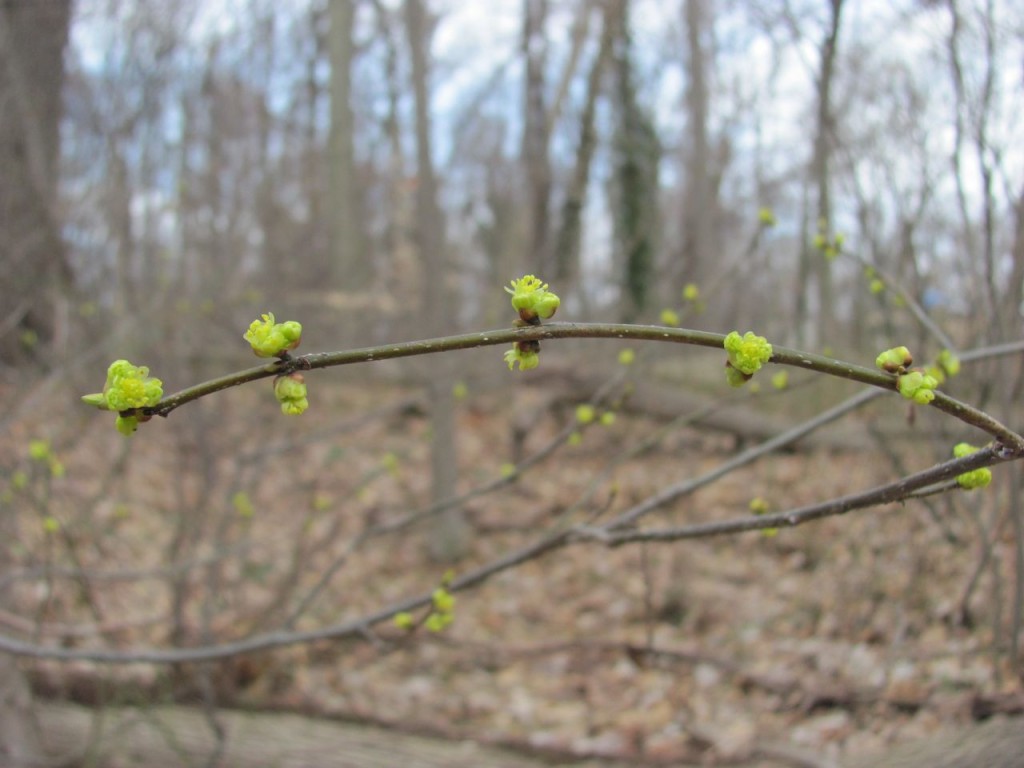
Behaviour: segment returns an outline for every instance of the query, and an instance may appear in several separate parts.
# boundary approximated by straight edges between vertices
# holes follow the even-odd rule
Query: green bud
[[[449,614],[454,611],[455,603],[455,597],[444,588],[438,587],[432,594],[432,601],[435,611],[442,613]]]
[[[454,620],[453,614],[449,613],[431,613],[424,623],[425,628],[430,632],[439,633],[448,627]]]
[[[957,356],[948,349],[943,349],[939,354],[936,361],[938,366],[949,376],[955,376],[959,373],[961,364]]]
[[[130,436],[138,429],[138,419],[134,416],[124,416],[118,415],[115,422],[115,426],[118,432],[126,436]]]
[[[508,351],[504,354],[504,359],[511,371],[518,362],[520,371],[530,370],[539,366],[539,355],[540,345],[538,341],[514,342],[512,349]]]
[[[680,326],[680,318],[678,313],[671,309],[667,308],[661,311],[659,318],[662,325],[674,327]]]
[[[108,409],[105,395],[102,393],[95,393],[93,394],[85,395],[81,397],[82,401],[87,404],[104,410]]]
[[[300,415],[308,409],[307,389],[302,373],[294,373],[276,377],[274,381],[274,395],[281,405],[282,412],[287,415]]]
[[[907,347],[900,346],[886,350],[878,355],[875,362],[876,367],[890,373],[901,373],[911,366],[913,362],[913,358]]]
[[[934,399],[935,395],[933,390],[938,386],[938,382],[935,378],[920,371],[913,371],[898,377],[898,388],[901,395],[919,404],[926,405]]]
[[[734,367],[731,363],[727,362],[725,370],[727,382],[732,387],[736,388],[741,387],[753,377],[749,374],[745,374]]]
[[[582,404],[576,407],[575,415],[578,423],[587,424],[593,421],[596,415],[595,409],[590,404]]]
[[[958,485],[966,490],[971,490],[988,486],[991,482],[992,478],[991,470],[985,466],[981,468],[967,472],[957,476]],[[979,450],[978,448],[965,442],[956,445],[953,450],[953,454],[955,458],[963,458]]]
[[[33,460],[41,462],[47,460],[50,456],[50,448],[48,440],[36,439],[29,442],[29,455]]]

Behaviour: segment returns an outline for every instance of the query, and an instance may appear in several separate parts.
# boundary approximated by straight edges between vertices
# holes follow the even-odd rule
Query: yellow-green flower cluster
[[[254,354],[260,357],[280,357],[289,351],[298,347],[301,341],[302,328],[301,324],[295,321],[289,321],[282,323],[277,323],[272,313],[262,314],[262,319],[253,321],[243,338],[250,343]]]
[[[821,218],[818,223],[818,231],[813,240],[813,244],[816,249],[822,252],[825,258],[831,261],[835,259],[842,250],[845,240],[845,236],[841,233],[836,233],[830,237],[828,234],[828,222]]]
[[[726,366],[726,376],[730,385],[736,387],[740,386],[751,378],[761,367],[765,363],[769,361],[773,353],[772,345],[763,337],[747,331],[742,337],[737,331],[732,331],[726,337],[723,345],[728,355],[728,360]]]
[[[948,349],[943,349],[937,357],[935,363],[927,368],[926,373],[936,379],[940,385],[949,377],[956,376],[960,370],[960,361],[958,357]]]
[[[504,359],[511,371],[518,362],[520,371],[530,370],[539,366],[539,357],[540,345],[538,341],[531,340],[514,343],[512,348],[504,353]]]
[[[935,389],[938,385],[938,381],[933,377],[917,370],[898,376],[898,390],[902,396],[919,404],[928,405],[935,397]]]
[[[135,366],[126,360],[117,360],[108,367],[107,379],[102,393],[91,394],[82,397],[84,402],[102,409],[115,411],[119,413],[115,426],[121,434],[130,435],[137,429],[139,421],[149,420],[149,416],[136,413],[121,414],[126,412],[154,406],[159,402],[163,395],[162,383],[160,379],[150,377],[148,368],[144,366]]]
[[[969,490],[985,487],[989,485],[992,479],[991,469],[984,467],[968,472],[957,476],[957,481],[960,487]],[[953,454],[955,458],[964,458],[980,449],[965,442],[956,445],[953,450]]]
[[[454,575],[454,571],[447,571],[442,578],[440,586],[434,590],[431,596],[431,611],[422,622],[428,631],[435,632],[441,632],[453,622],[456,599],[449,590]],[[417,622],[411,613],[403,611],[396,614],[393,618],[393,623],[399,628],[410,632],[416,628]]]
[[[424,625],[428,631],[439,632],[448,627],[454,620],[455,597],[443,586],[436,589],[432,594],[432,605],[433,609],[426,619]]]
[[[533,275],[526,275],[521,278],[510,282],[511,287],[505,286],[504,290],[510,294],[513,308],[517,311],[519,316],[516,322],[517,326],[537,325],[554,315],[560,304],[559,297],[547,289],[549,285]],[[518,362],[520,371],[524,371],[539,367],[540,341],[529,340],[514,343],[512,349],[505,352],[504,359],[511,371]]]
[[[278,376],[274,382],[274,389],[275,397],[281,405],[282,412],[287,415],[300,415],[308,408],[307,389],[302,373],[291,373],[293,374]]]
[[[906,346],[900,346],[883,351],[876,358],[876,367],[897,376],[897,388],[902,396],[919,404],[926,405],[934,400],[936,388],[941,380],[938,376],[932,375],[932,371],[925,372],[920,369],[908,370],[914,359]],[[959,370],[959,363],[954,356],[945,357],[950,366],[950,370]],[[944,379],[944,373],[939,375]]]
[[[31,459],[36,462],[41,463],[45,463],[48,465],[51,475],[56,478],[64,477],[65,469],[63,463],[60,461],[51,448],[49,440],[44,439],[34,439],[29,442],[28,452]]]
[[[560,305],[560,300],[558,296],[548,290],[548,285],[533,275],[526,275],[520,279],[511,281],[511,287],[506,286],[505,291],[511,294],[511,303],[523,322],[534,325],[553,316]]]

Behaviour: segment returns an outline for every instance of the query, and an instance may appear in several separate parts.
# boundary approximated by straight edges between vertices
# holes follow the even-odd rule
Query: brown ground
[[[998,494],[992,492],[851,514],[779,533],[614,549],[591,545],[563,549],[497,576],[480,588],[458,595],[455,623],[441,635],[377,626],[372,643],[352,638],[242,658],[219,666],[216,681],[222,702],[317,712],[562,755],[607,756],[635,762],[759,760],[761,765],[801,765],[805,755],[843,759],[968,722],[984,707],[1019,707],[1020,677],[994,641],[1004,645],[1014,556],[1011,526],[991,528]],[[201,644],[204,632],[222,641],[276,628],[359,531],[424,506],[429,481],[428,423],[416,409],[416,392],[391,385],[338,386],[336,377],[316,385],[314,417],[285,421],[258,386],[219,395],[143,428],[129,443],[114,432],[109,415],[72,411],[60,425],[11,421],[4,466],[29,472],[30,486],[5,497],[19,524],[17,563],[73,565],[68,543],[91,577],[84,582],[26,577],[11,592],[18,614],[1,616],[5,633],[18,635],[25,622],[64,626],[42,637],[68,646]],[[620,413],[612,425],[593,425],[511,486],[463,505],[477,533],[472,554],[453,568],[459,574],[530,541],[581,498],[589,499],[582,514],[613,515],[664,486],[715,467],[732,453],[734,438],[681,427],[667,430],[644,455],[619,463],[619,458],[666,423]],[[895,477],[891,458],[880,452],[817,450],[771,456],[653,515],[651,525],[743,516],[756,495],[778,510],[832,497]],[[331,624],[436,586],[445,568],[424,556],[430,524],[366,543],[350,556],[294,626],[303,630]],[[545,397],[525,390],[471,393],[459,406],[461,483],[466,490],[498,478],[513,452],[513,424],[528,424],[524,455],[540,450],[574,417],[571,409],[534,411]],[[73,671],[106,682],[130,677],[152,696],[173,696],[192,672],[35,663],[30,666],[52,694]],[[169,628],[174,593],[165,580],[102,581],[96,572],[166,565],[219,552],[231,554],[190,572],[181,586],[176,639]],[[67,472],[54,481],[24,455],[27,440],[41,430],[51,437]],[[794,399],[765,400],[775,410],[815,409],[830,395],[805,391]],[[89,695],[124,702],[124,689],[100,688]],[[48,513],[61,522],[61,534],[45,533],[40,521]],[[98,618],[107,631],[104,640],[80,634]],[[858,418],[903,412],[889,402]],[[912,469],[934,460],[930,455],[905,459]],[[996,543],[985,557],[984,534]],[[935,427],[925,418],[914,430]]]

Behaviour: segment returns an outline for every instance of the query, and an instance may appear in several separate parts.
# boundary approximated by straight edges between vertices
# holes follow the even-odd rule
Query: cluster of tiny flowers
[[[424,628],[432,632],[440,632],[447,628],[454,620],[454,614],[456,599],[448,589],[454,576],[453,571],[449,571],[444,575],[441,585],[431,594],[431,611],[423,621]],[[416,628],[417,622],[411,613],[403,611],[396,614],[393,618],[393,623],[399,628],[410,632]]]
[[[148,368],[144,366],[136,366],[125,360],[117,360],[109,366],[103,392],[83,396],[83,401],[98,408],[119,412],[114,426],[124,435],[130,435],[136,431],[139,422],[148,420],[150,416],[144,414],[132,413],[123,416],[122,413],[154,406],[159,402],[163,395],[162,383],[160,379],[150,377]]]
[[[818,225],[818,232],[813,239],[813,245],[818,250],[830,261],[836,258],[842,250],[845,240],[845,236],[841,233],[836,233],[830,237],[827,233],[828,231],[828,223],[824,220],[819,220]]]
[[[938,385],[937,379],[920,371],[911,371],[898,377],[898,387],[900,394],[904,397],[925,406],[934,400],[935,395],[934,391]]]
[[[957,476],[957,481],[960,487],[969,490],[985,487],[989,485],[992,479],[991,469],[984,467],[961,474]],[[955,458],[964,458],[980,449],[965,442],[956,445],[953,450],[953,454]]]
[[[737,387],[741,386],[753,376],[761,367],[765,363],[769,361],[773,353],[772,345],[763,337],[747,331],[742,337],[737,331],[732,331],[726,337],[723,345],[728,355],[728,360],[726,366],[726,374],[727,380],[731,386]]]
[[[307,397],[307,389],[302,373],[293,373],[286,375],[278,376],[274,382],[274,389],[275,397],[281,405],[282,412],[286,415],[300,415],[307,410],[309,403]]]
[[[958,357],[948,349],[943,349],[937,357],[935,363],[927,368],[926,373],[936,379],[940,385],[949,377],[956,376],[960,370],[960,361]]]
[[[556,312],[560,304],[559,296],[548,290],[548,285],[533,275],[526,275],[521,278],[510,282],[511,287],[506,286],[505,291],[511,294],[511,303],[513,307],[519,314],[520,319],[527,324],[536,325],[542,320],[550,319]]]
[[[517,324],[521,326],[540,324],[542,320],[550,319],[556,312],[560,304],[560,298],[548,289],[549,285],[533,275],[526,275],[520,279],[511,281],[509,286],[505,286],[504,290],[511,295],[511,304],[518,314]],[[514,343],[512,348],[504,353],[504,360],[511,371],[518,364],[519,370],[524,371],[539,367],[540,341],[528,340]]]
[[[886,350],[878,355],[875,362],[877,367],[887,372],[897,376],[897,388],[902,396],[919,404],[926,405],[933,401],[935,396],[934,391],[940,382],[938,378],[921,370],[908,370],[913,363],[913,358],[907,347],[901,346]],[[956,370],[960,369],[957,361]]]
[[[511,371],[518,362],[520,371],[530,370],[539,366],[539,357],[540,345],[538,341],[531,340],[514,343],[512,348],[504,353],[504,359]]]
[[[260,357],[280,357],[289,351],[298,347],[301,341],[302,328],[301,324],[295,321],[289,321],[282,323],[277,323],[272,313],[262,314],[262,319],[253,321],[243,338],[250,343],[254,354]]]

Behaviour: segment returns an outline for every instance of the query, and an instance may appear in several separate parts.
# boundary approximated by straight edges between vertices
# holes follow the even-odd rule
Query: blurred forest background
[[[118,357],[149,366],[169,392],[254,363],[241,334],[262,311],[304,323],[304,353],[509,326],[512,316],[502,285],[532,271],[563,298],[557,320],[657,322],[722,331],[755,329],[773,341],[868,363],[885,347],[906,343],[923,363],[945,348],[966,353],[1021,341],[1024,266],[1024,11],[1011,0],[509,0],[471,3],[448,0],[0,0],[0,454],[4,547],[0,633],[43,647],[123,649],[209,646],[270,632],[315,629],[433,586],[446,566],[488,562],[513,541],[527,540],[604,481],[610,507],[640,500],[680,474],[680,456],[701,467],[843,399],[854,387],[795,379],[802,390],[743,400],[745,426],[685,420],[674,434],[658,431],[696,403],[655,394],[578,451],[490,504],[450,503],[422,549],[417,538],[373,545],[382,531],[406,535],[402,515],[514,476],[574,419],[563,406],[589,400],[616,368],[613,344],[548,342],[539,372],[510,376],[494,349],[309,375],[312,409],[300,424],[283,420],[265,387],[251,386],[196,402],[126,440],[76,398],[101,387],[106,364]],[[969,691],[991,709],[1020,691],[1022,559],[1018,469],[1011,465],[987,501],[933,503],[910,527],[868,531],[853,524],[737,545],[751,572],[728,566],[725,582],[764,587],[757,569],[788,568],[807,580],[784,587],[786,618],[778,627],[756,613],[765,596],[683,590],[671,550],[576,562],[556,577],[530,566],[465,611],[464,643],[431,639],[401,658],[333,645],[217,665],[121,666],[4,659],[1,671],[13,690],[91,704],[180,701],[281,703],[589,754],[692,756],[697,741],[727,754],[832,706],[847,714],[795,739],[817,750],[872,749],[896,737],[882,725],[892,705],[923,734],[965,710],[935,703],[935,691]],[[825,452],[774,457],[765,469],[704,500],[708,511],[743,510],[761,483],[776,508],[833,495],[948,456],[951,433],[928,413],[909,426],[898,404],[873,416],[886,430],[841,432]],[[1023,378],[1019,356],[981,357],[956,380],[956,394],[1014,425]],[[637,360],[634,379],[699,396],[700,408],[722,395],[719,358],[686,351]],[[728,682],[735,696],[689,717],[743,726],[682,734],[672,706],[644,719],[652,691],[683,675],[704,694]],[[559,673],[496,643],[529,640],[548,622],[610,645],[551,649]],[[612,683],[639,697],[600,704],[583,669],[616,647],[642,678]],[[743,653],[815,658],[833,698],[789,669],[787,681],[735,666]],[[910,667],[891,647],[923,636],[936,655],[958,647],[962,666]],[[711,645],[654,663],[655,625]],[[850,535],[840,562],[862,574],[821,591],[817,567],[837,567],[828,537]],[[772,645],[797,636],[855,644],[864,673],[841,669],[852,651]],[[498,682],[453,681],[481,654]],[[580,607],[571,619],[535,606],[523,591]],[[26,733],[21,704],[0,710],[6,733]],[[712,548],[693,560],[701,573],[737,551]],[[724,600],[751,617],[721,616],[698,604]],[[318,663],[332,670],[326,693],[307,677]],[[893,556],[894,540],[909,548],[915,536],[933,551]],[[531,687],[552,676],[567,679],[557,696]],[[888,562],[907,568],[895,581],[875,567]],[[908,431],[932,448],[903,451]],[[524,493],[534,516],[517,531]],[[613,415],[627,399],[619,393],[601,408]],[[751,688],[765,700],[740,704]]]

